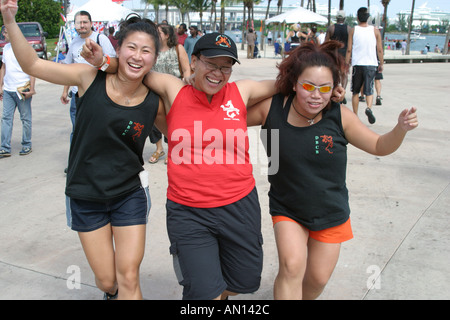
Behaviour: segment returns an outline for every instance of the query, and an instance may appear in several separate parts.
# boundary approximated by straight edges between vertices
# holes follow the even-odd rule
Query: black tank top
[[[143,170],[143,163],[142,152],[147,138],[151,130],[158,110],[159,98],[156,94],[150,91],[143,102],[137,106],[127,107],[116,104],[106,94],[106,73],[99,71],[95,79],[82,97],[78,100],[76,119],[73,137],[70,149],[66,188],[66,193],[70,198],[92,201],[101,201],[112,200],[127,195],[140,187],[139,172]]]
[[[347,25],[345,24],[335,24],[334,27],[334,32],[332,36],[331,35],[331,40],[336,40],[342,42],[344,45],[344,47],[337,50],[340,54],[345,56],[347,50],[348,36],[348,32]]]
[[[292,36],[291,37],[291,43],[296,43],[296,44],[300,43],[300,39],[297,35],[296,33]]]
[[[344,136],[341,120],[340,104],[332,103],[330,110],[324,112],[320,121],[310,126],[304,127],[295,127],[288,123],[287,119],[293,98],[293,95],[288,98],[285,106],[283,108],[283,96],[279,94],[274,96],[266,122],[262,128],[267,130],[267,140],[266,149],[269,160],[269,174],[268,178],[270,183],[269,198],[270,213],[275,216],[282,215],[291,218],[310,230],[317,231],[342,224],[348,220],[350,212],[348,201],[348,191],[346,187],[347,141]],[[261,135],[266,134],[265,130],[261,130]],[[273,146],[279,146],[277,157],[277,150]],[[277,133],[279,139],[275,138]]]

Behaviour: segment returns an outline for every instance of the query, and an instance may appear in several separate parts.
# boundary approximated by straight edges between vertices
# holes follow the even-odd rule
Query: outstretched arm
[[[371,154],[379,156],[384,156],[393,153],[400,147],[407,132],[414,129],[418,126],[418,121],[415,107],[403,110],[399,116],[397,125],[388,133],[381,135],[374,132],[364,125],[354,113],[345,107],[341,107],[342,122],[347,140],[354,146]]]
[[[247,126],[253,126],[264,125],[268,114],[269,112],[272,101],[272,97],[269,98],[264,100],[252,106],[247,109]]]
[[[180,89],[184,86],[184,82],[172,75],[160,73],[151,70],[145,77],[143,81],[144,84],[160,96],[165,106],[166,112],[168,112],[174,100]],[[100,66],[104,60],[102,48],[94,41],[90,39],[86,39],[81,55],[86,61],[93,65]],[[106,71],[106,72],[111,73],[117,72],[118,66],[118,58],[110,58],[110,64]]]
[[[1,9],[5,26],[7,28],[11,44],[16,58],[21,66],[23,71],[31,76],[39,78],[54,83],[64,85],[77,85],[84,89],[89,85],[95,75],[95,69],[87,65],[80,67],[73,65],[68,65],[56,63],[38,58],[35,52],[23,35],[15,20],[15,16],[18,9],[17,0],[1,0]]]
[[[259,102],[272,96],[278,92],[275,85],[275,80],[264,80],[258,81],[247,79],[242,80],[235,81],[238,88],[242,98],[247,108],[254,105]]]

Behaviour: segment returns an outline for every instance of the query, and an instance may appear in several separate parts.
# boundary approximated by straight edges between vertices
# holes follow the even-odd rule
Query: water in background
[[[419,39],[411,42],[410,51],[422,51],[428,43],[429,44],[431,53],[433,52],[436,45],[436,43],[441,51],[442,51],[446,37],[445,35],[430,35],[424,34],[425,39]],[[396,34],[386,33],[384,38],[389,40],[387,42],[385,39],[385,43],[386,47],[389,44],[395,47],[395,44],[393,40],[402,40],[407,38],[407,34]],[[241,38],[241,31],[230,31],[226,30],[225,33],[231,37],[236,43],[240,43],[242,39]],[[260,32],[256,31],[258,38],[258,43],[260,40]],[[265,40],[267,44],[267,39],[265,39]]]
[[[436,45],[436,43],[441,51],[442,51],[446,37],[445,35],[434,35],[422,34],[426,39],[419,39],[411,42],[410,49],[412,51],[420,51],[424,49],[427,44],[430,46],[430,51],[433,52]],[[407,39],[407,34],[395,34],[385,33],[385,43],[386,47],[390,43],[391,47],[396,45],[393,40],[400,40]]]

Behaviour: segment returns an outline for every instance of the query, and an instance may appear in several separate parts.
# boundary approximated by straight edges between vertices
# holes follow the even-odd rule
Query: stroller
[[[258,42],[255,43],[255,44],[253,56],[255,58],[261,58],[260,54],[259,56]]]

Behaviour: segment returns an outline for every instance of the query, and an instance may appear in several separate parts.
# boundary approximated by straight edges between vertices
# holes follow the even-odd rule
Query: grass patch
[[[47,52],[50,53],[52,58],[56,56],[56,52],[55,50],[57,46],[58,38],[53,38],[51,39],[46,39],[47,48]]]

